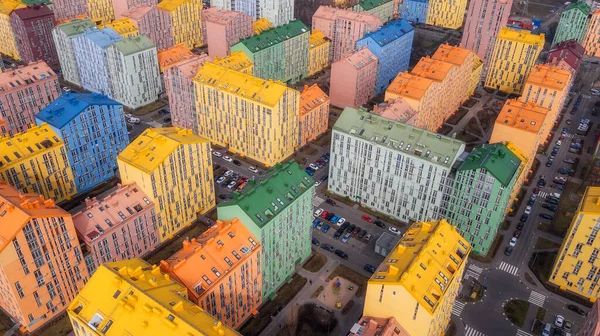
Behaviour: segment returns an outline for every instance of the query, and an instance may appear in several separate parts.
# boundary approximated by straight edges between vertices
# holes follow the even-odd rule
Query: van
[[[558,199],[562,196],[561,195],[560,193],[551,193],[548,195],[555,197],[557,199]]]
[[[136,117],[127,117],[126,119],[128,120],[125,120],[129,123],[134,124],[138,124],[142,121],[138,118]]]

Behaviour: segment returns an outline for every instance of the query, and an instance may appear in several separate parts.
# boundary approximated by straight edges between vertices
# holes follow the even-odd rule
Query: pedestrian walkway
[[[501,270],[506,272],[512,275],[517,275],[518,269],[518,267],[512,265],[502,261],[498,268]]]
[[[487,335],[474,329],[467,325],[465,328],[465,336],[485,336]]]
[[[516,335],[517,336],[533,336],[533,335],[524,331],[520,329],[518,329]]]
[[[453,305],[452,311],[452,315],[453,314],[458,317],[460,317],[464,308],[466,304],[457,300],[456,299]]]
[[[540,191],[538,194],[538,197],[543,198],[545,198],[549,193],[544,191]]]
[[[313,207],[317,208],[318,207],[324,202],[324,199],[316,195],[315,195],[313,199]]]
[[[543,307],[546,297],[546,296],[535,291],[532,291],[531,293],[528,301],[538,306]]]
[[[467,279],[470,277],[476,279],[474,280],[478,280],[483,270],[484,269],[473,264],[470,264],[467,269],[465,279]]]

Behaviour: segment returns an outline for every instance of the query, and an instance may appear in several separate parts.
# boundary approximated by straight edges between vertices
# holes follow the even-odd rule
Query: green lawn
[[[560,248],[560,244],[554,242],[545,238],[541,237],[539,237],[536,242],[535,247],[536,250],[549,249]]]

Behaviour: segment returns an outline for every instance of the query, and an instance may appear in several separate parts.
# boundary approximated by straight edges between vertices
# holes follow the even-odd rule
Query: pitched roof
[[[103,95],[95,93],[66,93],[59,97],[47,106],[35,116],[38,119],[48,123],[52,126],[60,129],[70,122],[74,118],[90,106],[95,105],[121,105],[121,104]]]
[[[489,145],[483,145],[475,147],[458,169],[458,171],[484,169],[494,176],[504,187],[508,186],[515,175],[518,171],[522,161],[510,150],[502,143],[496,143]]]

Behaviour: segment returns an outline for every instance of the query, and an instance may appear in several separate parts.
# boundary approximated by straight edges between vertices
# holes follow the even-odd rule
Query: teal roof
[[[361,8],[365,11],[368,11],[385,4],[394,1],[392,0],[363,0],[358,3]]]
[[[259,34],[242,40],[238,43],[245,45],[248,50],[253,53],[272,47],[272,46],[290,39],[305,33],[309,36],[310,30],[301,20],[293,20],[287,24],[267,30]]]
[[[293,161],[286,163],[277,165],[265,173],[261,179],[256,181],[249,181],[245,192],[241,193],[236,193],[234,199],[217,205],[223,207],[235,205],[239,206],[254,222],[258,227],[262,228],[272,219],[295,200],[310,189],[314,182],[312,179],[298,163]]]
[[[565,12],[574,9],[578,9],[584,13],[586,15],[588,15],[590,11],[591,10],[589,5],[584,2],[579,1],[571,4],[564,10]]]
[[[97,26],[88,18],[83,19],[75,19],[71,21],[58,25],[57,28],[61,30],[66,35],[70,37],[73,36],[82,34],[88,30],[88,29]]]
[[[496,143],[489,145],[482,145],[474,148],[473,150],[458,169],[458,171],[485,169],[491,174],[505,187],[509,185],[514,176],[518,171],[521,161],[517,156],[502,143]]]

